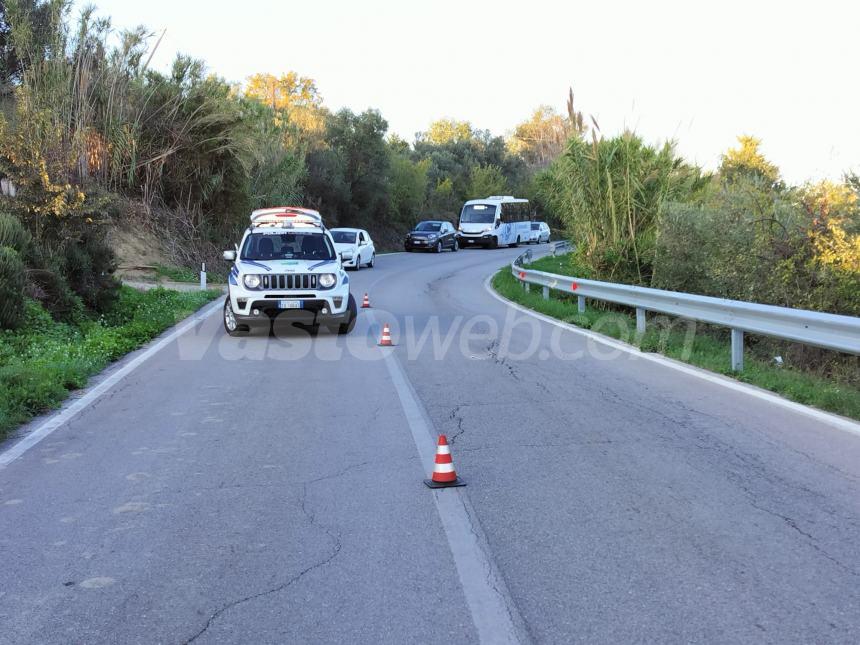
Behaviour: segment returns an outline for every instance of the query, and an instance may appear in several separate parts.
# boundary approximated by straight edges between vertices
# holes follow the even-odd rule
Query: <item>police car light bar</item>
[[[260,209],[253,211],[250,217],[250,222],[252,227],[263,226],[287,226],[298,225],[322,227],[323,223],[322,218],[318,211],[311,209],[296,207],[278,207],[272,208]]]

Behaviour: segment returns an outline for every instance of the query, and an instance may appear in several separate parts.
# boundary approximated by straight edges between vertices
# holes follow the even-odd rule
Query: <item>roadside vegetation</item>
[[[577,243],[570,263],[581,276],[860,316],[860,177],[848,172],[842,180],[788,186],[752,136],[743,136],[714,172],[706,172],[679,157],[672,142],[650,144],[631,131],[605,137],[596,121],[577,110],[571,90],[564,114],[542,105],[503,138],[459,119],[439,118],[408,142],[389,133],[387,121],[379,111],[330,110],[313,80],[294,71],[261,72],[237,83],[220,78],[202,62],[179,54],[168,70],[153,70],[149,63],[161,39],[144,26],[122,30],[90,7],[74,11],[70,0],[0,0],[0,331],[23,338],[48,315],[53,323],[69,330],[123,308],[116,258],[109,231],[139,231],[157,242],[158,277],[196,282],[199,263],[206,262],[212,281],[227,274],[220,253],[237,239],[253,207],[297,203],[321,209],[328,225],[368,228],[381,250],[399,247],[403,233],[422,217],[455,219],[464,200],[491,194],[514,194],[529,199],[537,216]],[[785,346],[750,337],[751,349],[766,356],[780,352],[789,367],[860,388],[858,360],[797,345]]]
[[[158,280],[166,280],[174,282],[193,283],[199,283],[200,277],[198,270],[185,267],[172,266],[157,264],[155,267],[155,275]],[[209,277],[207,271],[207,281],[210,282]]]
[[[57,320],[65,320],[81,306],[98,314],[116,297],[115,258],[107,233],[117,227],[148,232],[160,240],[161,264],[194,273],[203,261],[213,275],[226,270],[219,253],[237,240],[251,209],[276,204],[302,204],[322,210],[329,226],[358,226],[369,230],[381,250],[399,248],[403,233],[422,217],[454,218],[464,200],[478,194],[534,194],[533,174],[561,150],[569,129],[567,120],[544,107],[507,139],[462,121],[440,118],[409,142],[388,134],[388,123],[378,111],[329,110],[312,79],[295,72],[255,74],[239,83],[225,81],[200,61],[179,54],[168,70],[153,70],[149,63],[161,39],[147,28],[117,29],[93,8],[75,9],[70,0],[2,0],[0,12],[0,213],[22,225],[27,237],[0,238],[0,271],[4,300],[19,301],[22,293],[42,303]],[[0,317],[0,328],[12,328],[22,322],[15,314]],[[121,258],[124,264],[135,264],[134,258]]]
[[[0,440],[19,424],[38,414],[58,406],[72,390],[83,387],[89,378],[111,362],[139,347],[219,295],[218,291],[180,293],[175,291],[159,289],[143,292],[121,286],[114,303],[99,317],[84,316],[72,322],[58,322],[36,301],[29,299],[24,303],[26,324],[16,330],[0,331]]]
[[[634,345],[647,352],[654,352],[770,390],[794,401],[860,420],[860,388],[844,379],[823,376],[788,366],[778,366],[764,347],[754,345],[745,357],[744,370],[740,373],[732,372],[730,362],[730,339],[726,330],[702,324],[694,325],[695,333],[688,334],[686,325],[680,320],[660,315],[649,315],[647,331],[640,339],[636,335],[635,313],[631,308],[604,305],[589,300],[585,313],[579,313],[576,296],[552,291],[549,300],[543,299],[540,289],[534,287],[528,292],[524,291],[522,283],[511,274],[509,267],[504,267],[493,277],[492,286],[506,298],[536,311],[566,322]],[[541,258],[530,264],[530,268],[555,273],[582,276],[583,270],[576,270],[576,257],[569,255]],[[782,343],[783,352],[791,343]]]
[[[860,176],[847,171],[841,181],[818,181],[792,187],[783,180],[778,167],[763,156],[759,140],[745,135],[723,155],[719,168],[709,173],[679,158],[671,142],[650,146],[632,131],[604,138],[593,118],[590,126],[574,130],[562,153],[534,179],[543,202],[560,222],[566,236],[575,243],[575,252],[568,257],[568,267],[560,273],[596,279],[761,303],[856,316],[860,315]],[[860,364],[857,357],[750,336],[745,342],[751,351],[770,356],[780,355],[790,367],[860,388]],[[577,116],[576,123],[587,121]]]

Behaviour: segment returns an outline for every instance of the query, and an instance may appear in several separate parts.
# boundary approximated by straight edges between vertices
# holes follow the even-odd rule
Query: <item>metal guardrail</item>
[[[517,257],[511,265],[512,274],[523,283],[526,290],[530,284],[543,286],[543,298],[548,299],[551,289],[577,295],[579,312],[584,312],[586,297],[636,308],[637,334],[643,334],[646,329],[646,312],[656,312],[731,328],[731,364],[734,371],[743,370],[743,333],[754,333],[853,354],[860,354],[860,318],[856,317],[718,298],[700,295],[583,279],[529,269],[526,265],[532,260],[531,250]]]

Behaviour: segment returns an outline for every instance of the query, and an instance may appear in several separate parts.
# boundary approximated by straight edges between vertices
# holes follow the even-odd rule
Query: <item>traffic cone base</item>
[[[450,487],[459,487],[467,485],[465,481],[460,477],[456,477],[455,481],[447,482],[440,482],[434,481],[430,479],[425,479],[424,482],[429,488],[434,489]]]

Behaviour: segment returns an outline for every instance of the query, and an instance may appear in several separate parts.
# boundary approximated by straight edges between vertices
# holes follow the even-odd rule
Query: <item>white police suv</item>
[[[245,232],[240,246],[224,252],[224,259],[233,263],[228,280],[228,294],[224,306],[224,327],[229,335],[238,335],[260,325],[270,326],[273,320],[283,318],[309,324],[315,329],[321,326],[336,327],[339,334],[347,334],[354,328],[357,312],[355,300],[349,291],[349,280],[330,234],[317,211],[298,207],[281,207],[256,210],[251,214],[250,225]]]

